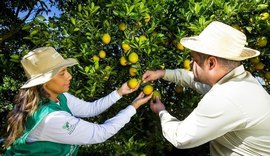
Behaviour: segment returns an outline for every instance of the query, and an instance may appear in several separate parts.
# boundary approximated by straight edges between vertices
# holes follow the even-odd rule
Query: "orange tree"
[[[190,71],[188,50],[179,43],[180,39],[185,36],[198,35],[211,21],[216,20],[222,21],[244,32],[248,38],[248,45],[261,51],[261,55],[257,58],[245,61],[245,67],[253,73],[269,92],[268,83],[270,79],[269,58],[269,46],[267,42],[270,30],[269,9],[269,2],[265,0],[248,0],[243,2],[230,0],[208,0],[198,1],[192,0],[188,1],[166,0],[114,0],[110,1],[98,0],[84,2],[72,0],[68,0],[63,9],[63,14],[58,18],[45,19],[43,16],[39,16],[23,28],[31,34],[24,39],[31,41],[34,47],[45,46],[53,46],[66,57],[74,57],[79,60],[80,66],[70,68],[73,75],[71,92],[82,99],[91,101],[106,95],[125,82],[131,79],[140,80],[145,70],[184,68]],[[163,155],[175,153],[180,154],[194,155],[200,152],[203,156],[208,154],[208,144],[189,150],[177,150],[167,141],[163,138],[158,117],[150,111],[149,106],[145,106],[139,109],[137,113],[126,126],[113,137],[104,143],[95,145],[84,145],[80,153],[85,153],[113,155],[151,155],[158,154]],[[184,119],[196,106],[201,96],[191,90],[163,80],[159,80],[150,84],[154,89],[160,92],[162,100],[170,112],[180,119]],[[140,88],[136,93],[126,96],[102,115],[87,120],[100,123],[113,116],[124,107],[130,103],[147,84],[141,84]],[[29,50],[26,45],[21,45],[20,56],[26,54]],[[12,86],[18,89],[19,84]],[[5,83],[1,87],[5,87]]]

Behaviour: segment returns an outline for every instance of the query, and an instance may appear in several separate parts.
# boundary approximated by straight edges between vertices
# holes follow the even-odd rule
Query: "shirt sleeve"
[[[194,110],[185,120],[181,121],[172,116],[165,110],[161,111],[159,115],[161,122],[162,130],[164,137],[176,147],[179,148],[190,148],[198,146],[203,144],[209,141],[219,137],[232,130],[236,130],[244,127],[246,123],[245,119],[241,118],[241,116],[244,116],[244,113],[240,112],[238,107],[236,105],[232,104],[227,100],[223,98],[217,97],[211,97],[211,100],[206,97],[198,105]]]
[[[64,93],[67,99],[67,103],[69,108],[74,116],[81,117],[92,117],[98,115],[103,112],[111,106],[121,98],[121,97],[117,92],[116,90],[104,97],[99,99],[92,102],[87,102],[76,97],[68,93]]]
[[[194,81],[194,77],[193,73],[184,69],[175,69],[173,70],[167,69],[165,70],[165,74],[163,78],[163,79],[168,81],[173,82],[180,85],[184,87],[188,87],[193,89],[197,91],[197,92],[202,94],[206,94],[211,88],[209,85],[203,84],[199,82]]]
[[[125,124],[129,122],[131,117],[136,113],[136,109],[131,105],[122,110],[115,116],[107,120],[102,124],[92,123],[75,117],[68,113],[64,111],[59,111],[51,113],[45,117],[42,121],[29,135],[26,142],[41,141],[48,141],[67,144],[75,144],[79,145],[88,144],[94,144],[104,142],[118,132]]]

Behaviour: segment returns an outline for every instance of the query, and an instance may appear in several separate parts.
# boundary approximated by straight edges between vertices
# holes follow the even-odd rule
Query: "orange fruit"
[[[120,23],[118,27],[120,31],[126,31],[124,30],[128,27],[127,26],[126,24],[122,22],[123,23]]]
[[[104,50],[100,50],[98,55],[99,55],[100,58],[105,58],[106,56],[106,52]]]
[[[100,59],[97,55],[93,55],[92,59],[96,62],[100,60]]]
[[[140,28],[142,27],[142,23],[139,21],[137,22],[136,23],[135,28],[139,29]]]
[[[140,37],[139,35],[139,39],[141,42],[147,40],[146,36],[145,35],[141,35]]]
[[[109,79],[109,75],[105,75],[103,78],[103,80],[108,80]]]
[[[109,44],[111,40],[111,36],[107,33],[103,35],[102,38],[102,42],[105,44]]]
[[[263,20],[268,20],[269,18],[269,13],[268,12],[264,12],[260,14],[260,19]]]
[[[182,93],[183,91],[183,87],[180,85],[176,85],[175,90],[177,93]]]
[[[106,71],[108,71],[112,69],[111,66],[107,65],[105,68]]]
[[[138,60],[139,58],[137,53],[133,52],[129,54],[128,58],[129,62],[134,63],[138,62]]]
[[[129,69],[129,73],[131,76],[135,76],[137,72],[137,69],[133,67],[130,67]]]
[[[264,36],[260,37],[257,39],[257,45],[260,47],[265,47],[267,44],[267,38]]]
[[[184,60],[183,65],[186,70],[190,70],[191,69],[190,65],[191,61],[189,59],[185,59],[187,60]]]
[[[162,69],[165,69],[165,64],[164,63],[158,66]]]
[[[161,95],[159,91],[155,90],[153,93],[152,97],[153,101],[154,99],[155,101],[158,96],[161,100]]]
[[[122,56],[120,59],[120,63],[122,66],[126,66],[127,65],[127,61],[125,57],[126,56]]]
[[[269,71],[265,73],[265,78],[268,80],[270,80],[270,72]]]
[[[254,64],[256,64],[260,62],[260,58],[258,57],[254,57],[249,60]]]
[[[126,52],[131,49],[130,45],[125,43],[122,44],[122,50],[123,48],[124,52]]]
[[[143,92],[144,94],[148,95],[152,93],[153,91],[153,86],[151,85],[146,85],[145,87],[144,85]]]
[[[261,62],[260,62],[256,64],[255,67],[256,70],[263,70],[265,65]]]
[[[241,27],[237,24],[233,24],[232,27],[240,31],[241,31]]]
[[[184,50],[184,47],[179,41],[176,46],[178,48],[176,49],[183,50]]]
[[[150,21],[151,17],[147,12],[144,16],[144,21],[147,23]]]
[[[127,83],[129,88],[133,89],[136,88],[136,87],[139,83],[137,79],[135,78],[130,79]]]

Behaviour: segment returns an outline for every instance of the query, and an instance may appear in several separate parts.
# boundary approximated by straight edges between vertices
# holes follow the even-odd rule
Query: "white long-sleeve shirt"
[[[166,80],[181,84],[186,87],[190,87],[205,95],[191,114],[185,119],[181,121],[172,116],[166,110],[159,112],[163,134],[167,140],[171,142],[176,148],[191,148],[205,143],[210,141],[210,153],[215,156],[218,155],[248,155],[252,156],[261,155],[265,156],[270,154],[270,96],[251,74],[245,71],[243,66],[239,66],[226,75],[211,88],[208,86],[194,81],[192,72],[178,69],[174,70],[166,70],[164,78]]]
[[[84,144],[92,144],[104,142],[118,132],[125,124],[129,122],[131,117],[136,113],[136,109],[131,105],[122,110],[115,116],[107,120],[102,124],[94,123],[86,121],[79,117],[92,117],[97,115],[103,112],[111,106],[122,97],[118,95],[117,91],[113,91],[112,93],[104,97],[92,102],[87,102],[83,101],[68,93],[63,93],[67,99],[67,104],[69,108],[73,115],[72,115],[67,112],[63,111],[59,111],[53,112],[47,115],[37,127],[31,132],[27,138],[26,142],[41,141],[50,141],[59,143],[83,145]]]

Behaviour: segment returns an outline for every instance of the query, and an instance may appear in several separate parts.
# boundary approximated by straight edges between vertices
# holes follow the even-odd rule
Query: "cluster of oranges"
[[[100,50],[97,56],[96,54],[94,55],[93,55],[92,59],[95,61],[99,61],[100,59],[104,59],[106,56],[106,52],[104,50]],[[103,35],[102,38],[101,37],[103,43],[107,45],[108,44],[109,44],[111,40],[111,36],[107,33]]]
[[[140,81],[136,78],[134,78],[138,73],[138,69],[137,69],[135,64],[139,61],[139,57],[137,53],[133,51],[132,52],[132,47],[127,43],[123,42],[121,45],[121,47],[124,52],[124,53],[120,58],[120,63],[122,66],[126,66],[129,64],[131,65],[129,69],[129,74],[132,78],[127,82],[129,87],[132,89],[136,88],[139,84],[140,86]],[[157,95],[159,97],[161,97],[161,94],[156,90],[154,90],[154,87],[150,84],[145,84],[143,88],[143,92],[145,95],[149,95],[152,93],[153,93],[152,98],[155,99],[156,99]],[[125,31],[127,27],[127,26],[124,22],[120,23],[118,27],[120,31]],[[149,22],[151,18],[152,17],[148,14],[146,14],[144,20],[146,21],[144,22]],[[143,41],[147,39],[144,35],[141,35],[139,38],[140,41]]]
[[[161,98],[161,95],[159,91],[153,89],[155,88],[150,84],[146,84],[143,88],[143,93],[146,95],[151,95],[149,94],[153,93],[152,95],[152,99],[154,99],[154,101],[157,97]],[[137,87],[137,84],[138,86],[140,82],[139,80],[135,78],[131,78],[127,83],[128,83],[129,88],[133,89]]]
[[[121,46],[125,54],[120,58],[120,63],[122,66],[126,66],[129,64],[133,65],[137,63],[139,61],[139,57],[137,53],[136,52],[132,52],[132,50],[131,46],[127,43],[122,43],[122,45]],[[150,84],[146,84],[143,88],[143,93],[146,95],[151,95],[149,94],[153,93],[151,98],[156,99],[157,97],[161,97],[161,94],[156,90],[154,90],[154,87]],[[131,78],[128,82],[128,86],[132,89],[136,88],[139,83],[141,82],[136,78]],[[138,72],[138,69],[135,67],[137,66],[131,66],[129,69],[129,75],[132,77],[136,76]],[[120,31],[125,31],[125,30],[127,27],[128,26],[124,23],[120,23],[118,27]],[[146,23],[150,21],[151,17],[149,14],[146,14],[144,18],[144,19]],[[139,38],[140,41],[144,41],[147,39],[146,36],[142,35]]]
[[[138,84],[139,85],[140,85],[140,81],[138,77],[140,77],[140,67],[138,64],[140,58],[137,52],[133,51],[135,50],[133,46],[128,42],[125,41],[121,43],[121,47],[123,52],[119,59],[119,61],[122,66],[126,66],[130,65],[129,70],[129,74],[131,77],[129,81],[128,82],[128,86],[131,88],[136,88]],[[154,100],[157,96],[161,96],[159,91],[155,90],[154,89],[153,84],[147,83],[149,84],[143,84],[142,86],[142,90],[144,94],[149,95],[153,93],[153,96]],[[106,57],[106,53],[103,49],[93,56],[93,61],[98,61]],[[110,34],[106,33],[101,36],[102,44],[107,45],[111,42],[111,38]],[[118,29],[120,32],[124,32],[128,27],[126,23],[122,22],[118,25]],[[183,62],[183,66],[186,70],[190,70],[191,69],[190,64],[190,60],[186,58]],[[177,49],[181,51],[184,51],[184,47],[179,41],[175,41],[176,50]],[[146,14],[144,18],[144,19],[146,23],[150,21],[152,17],[148,14]],[[143,41],[147,40],[146,36],[142,35],[138,37],[139,41]],[[184,89],[178,86],[176,87],[177,92],[182,92],[183,90]]]
[[[270,71],[266,71],[266,72],[263,71],[265,67],[265,65],[262,61],[261,63],[261,59],[257,56],[258,57],[251,58],[250,61],[252,64],[251,68],[250,69],[251,72],[254,72],[255,69],[256,71],[264,73],[264,76],[263,76],[269,83],[270,79]]]

